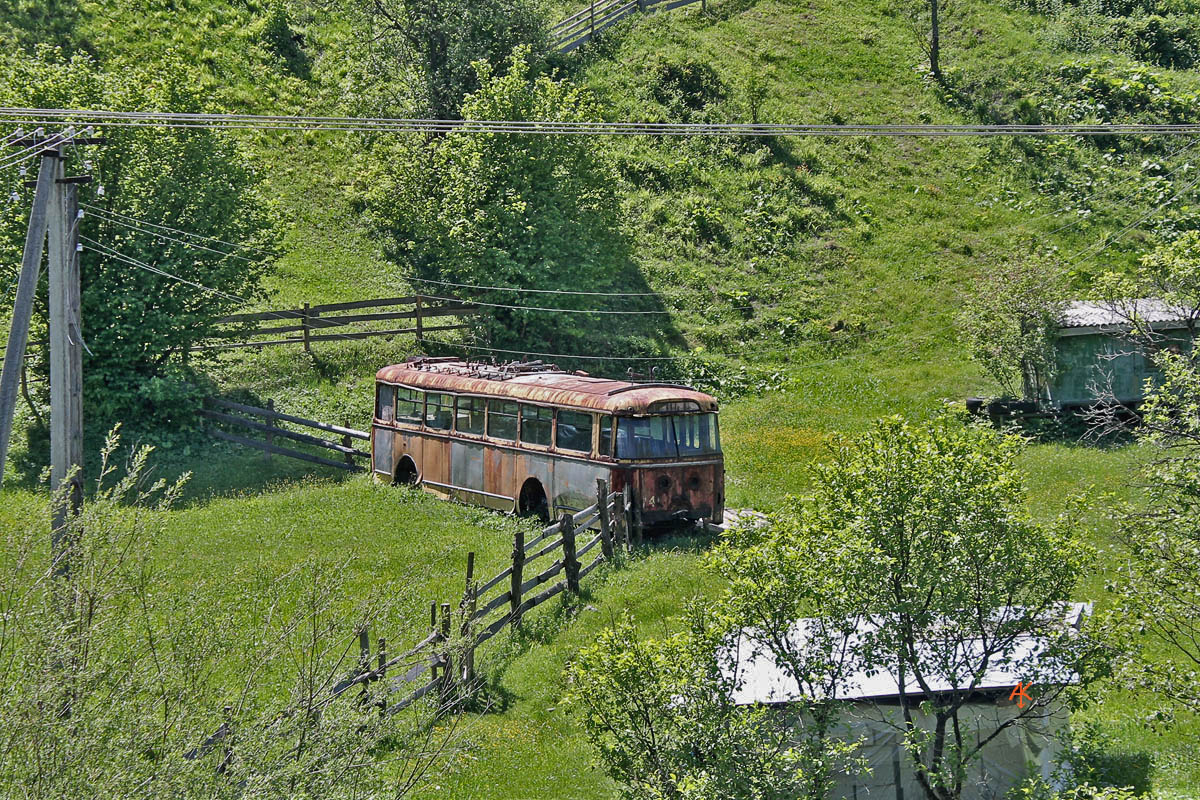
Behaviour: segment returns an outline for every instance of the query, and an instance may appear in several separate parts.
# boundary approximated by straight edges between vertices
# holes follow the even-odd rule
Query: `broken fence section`
[[[209,426],[209,433],[215,438],[262,450],[267,460],[274,454],[324,466],[355,472],[365,470],[356,461],[370,459],[369,447],[365,450],[355,447],[355,441],[370,441],[370,435],[366,432],[320,422],[276,411],[273,402],[269,400],[267,409],[218,398],[209,398],[206,405],[214,407],[202,409],[199,413],[213,424]],[[340,461],[279,445],[278,439],[326,450],[341,456]],[[251,433],[261,434],[261,438],[255,438],[221,429],[218,425]],[[312,433],[306,433],[283,427],[284,424],[306,428]]]

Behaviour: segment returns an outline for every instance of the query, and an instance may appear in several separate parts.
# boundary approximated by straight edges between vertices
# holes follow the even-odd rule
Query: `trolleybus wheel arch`
[[[518,498],[517,507],[518,514],[522,516],[535,516],[544,523],[548,523],[550,515],[547,496],[541,482],[535,478],[528,478],[523,484]]]
[[[411,457],[405,455],[400,460],[396,468],[393,483],[396,485],[415,485],[419,480],[419,473],[415,464]]]

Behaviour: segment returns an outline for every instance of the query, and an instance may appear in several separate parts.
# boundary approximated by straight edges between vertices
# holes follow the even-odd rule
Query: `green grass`
[[[730,368],[756,364],[778,388],[726,402],[722,415],[730,507],[771,508],[805,489],[830,437],[858,432],[883,415],[927,418],[967,395],[996,391],[957,346],[952,325],[964,292],[982,275],[1038,246],[1076,254],[1156,205],[1135,193],[1112,189],[1131,169],[1102,170],[1100,155],[1088,146],[1027,152],[1012,142],[974,139],[811,139],[759,142],[601,140],[621,168],[620,192],[635,260],[649,285],[661,293],[686,341]],[[475,550],[484,576],[507,561],[514,520],[289,462],[195,441],[155,457],[161,475],[196,472],[183,505],[167,515],[167,533],[155,551],[164,593],[217,584],[233,600],[313,556],[344,566],[348,594],[396,584],[403,606],[379,628],[397,644],[421,639],[425,603],[457,597],[467,550]],[[913,36],[891,0],[712,0],[707,17],[696,7],[636,17],[562,64],[563,72],[597,91],[613,119],[642,119],[666,113],[648,97],[648,77],[659,60],[696,59],[714,66],[728,94],[708,112],[713,119],[747,118],[740,82],[751,72],[764,76],[768,91],[760,119],[770,122],[975,122],[975,118],[943,99],[922,74]],[[522,635],[499,638],[480,655],[501,708],[464,720],[470,750],[435,779],[424,795],[471,798],[614,797],[615,786],[593,768],[580,730],[562,705],[564,665],[618,614],[629,612],[648,635],[668,630],[687,598],[719,592],[719,582],[699,569],[696,547],[670,540],[621,569],[601,570],[577,606],[549,605],[532,614]],[[312,133],[246,137],[245,142],[261,159],[284,226],[286,254],[270,279],[273,307],[403,294],[405,269],[387,262],[353,213],[355,141]],[[152,5],[106,0],[87,4],[87,39],[109,57],[157,59],[168,46],[200,69],[217,105],[239,112],[337,111],[339,67],[315,62],[311,80],[292,75],[254,36],[267,4],[202,0]],[[415,342],[321,343],[310,356],[292,347],[225,354],[206,367],[224,391],[242,390],[296,414],[366,428],[373,371],[416,350]],[[1076,56],[1049,47],[1050,20],[980,0],[957,3],[946,30],[945,63],[956,86],[981,76],[1036,75]],[[1064,441],[1032,444],[1024,458],[1031,513],[1052,521],[1076,492],[1133,494],[1125,486],[1142,454],[1137,448]],[[1096,720],[1131,751],[1149,750],[1160,763],[1155,788],[1184,795],[1200,783],[1200,772],[1182,758],[1194,747],[1200,723],[1187,717],[1165,735],[1148,736],[1140,723],[1152,701],[1133,692],[1105,695],[1078,718]],[[780,238],[747,217],[762,194],[788,194],[811,224]],[[1084,518],[1101,558],[1078,596],[1103,603],[1114,557],[1103,502]],[[1094,175],[1087,217],[1055,216],[1065,197],[1040,185],[1043,174]],[[1135,229],[1097,257],[1074,265],[1081,284],[1101,267],[1131,265],[1147,238]],[[0,531],[38,518],[45,505],[28,487],[0,493]],[[346,33],[297,21],[316,52]],[[721,234],[709,239],[695,233],[697,208],[716,220]],[[1170,77],[1184,88],[1200,86],[1200,74],[1176,71]]]

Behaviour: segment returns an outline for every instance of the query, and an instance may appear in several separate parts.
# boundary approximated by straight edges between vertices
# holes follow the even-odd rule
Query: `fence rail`
[[[426,320],[438,320],[445,317],[463,317],[482,313],[482,308],[462,299],[444,300],[413,295],[401,297],[373,299],[317,305],[304,304],[302,308],[235,314],[219,319],[216,323],[229,329],[218,332],[215,339],[238,339],[238,341],[220,341],[192,346],[189,352],[300,344],[309,352],[313,342],[364,339],[373,337],[415,334],[420,341],[425,333],[464,329],[466,324],[426,324]],[[366,323],[413,319],[413,327],[340,331],[333,333],[320,332]],[[340,313],[365,309],[386,309],[412,305],[411,309],[352,314]],[[263,340],[255,337],[287,335],[300,334],[280,339]],[[272,323],[282,324],[247,327],[250,323]]]
[[[355,459],[370,459],[370,452],[354,447],[354,441],[369,441],[370,435],[366,432],[320,422],[276,411],[273,401],[268,401],[268,407],[264,408],[238,403],[220,398],[209,398],[208,404],[224,410],[202,409],[199,414],[213,422],[266,435],[263,439],[252,438],[213,427],[208,432],[215,438],[262,450],[267,460],[273,455],[280,455],[314,464],[355,472],[364,470]],[[340,461],[280,446],[274,442],[277,437],[337,453],[343,457]],[[337,440],[280,427],[281,422],[336,436]]]
[[[706,11],[707,0],[594,0],[590,5],[558,22],[550,30],[554,49],[567,54],[593,39],[596,35],[635,13],[648,11],[661,5],[664,11],[700,2]]]
[[[566,514],[527,543],[523,531],[515,533],[512,563],[483,584],[475,580],[475,553],[468,553],[464,593],[455,611],[448,602],[430,604],[430,633],[419,643],[399,655],[388,657],[386,639],[378,637],[373,660],[368,628],[358,629],[359,655],[356,668],[335,684],[318,706],[318,710],[360,687],[359,697],[367,700],[370,684],[383,683],[383,700],[376,699],[371,707],[386,715],[396,714],[434,691],[446,707],[456,698],[466,697],[475,687],[475,650],[507,627],[518,625],[525,614],[564,591],[579,594],[582,581],[600,564],[611,561],[641,542],[636,495],[630,491],[609,493],[605,479],[597,479],[597,503],[574,514]],[[232,756],[227,744],[233,732],[229,719],[184,758],[200,758],[224,742],[227,746],[217,771],[222,771]],[[562,554],[541,572],[526,578],[528,566],[557,552]],[[220,400],[227,408],[265,410]],[[601,552],[584,565],[584,556],[599,545]],[[561,579],[532,595],[533,590],[561,575]],[[484,602],[484,596],[498,587],[505,589]],[[404,670],[390,678],[388,672]]]

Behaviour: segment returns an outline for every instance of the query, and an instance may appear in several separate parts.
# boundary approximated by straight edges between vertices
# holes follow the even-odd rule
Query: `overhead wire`
[[[198,234],[184,230],[152,222],[109,210],[87,202],[81,203],[81,207],[98,215],[110,217],[116,220],[122,220],[129,223],[166,231],[179,235],[219,244],[237,249],[258,253],[266,257],[273,255],[265,250],[244,243],[240,244],[230,242],[210,236]]]
[[[0,124],[57,124],[65,121],[121,127],[184,128],[372,132],[441,133],[513,133],[565,135],[747,136],[751,137],[834,136],[944,137],[949,136],[1061,136],[1168,135],[1200,134],[1200,123],[1144,124],[1089,124],[1077,123],[1028,125],[1008,124],[858,124],[827,125],[784,123],[703,123],[605,122],[538,120],[444,120],[417,118],[389,118],[108,111],[104,110],[0,107]]]

